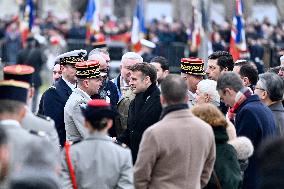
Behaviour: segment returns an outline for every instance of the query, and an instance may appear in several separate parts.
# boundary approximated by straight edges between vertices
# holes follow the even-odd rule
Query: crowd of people
[[[73,13],[71,26],[65,21],[56,22],[54,16],[50,12],[45,20],[36,19],[32,37],[23,35],[19,30],[17,18],[0,26],[0,38],[4,39],[5,46],[1,55],[6,64],[2,68],[3,78],[0,83],[0,188],[90,189],[95,188],[165,188],[248,189],[281,188],[284,174],[282,164],[284,139],[284,57],[283,52],[284,34],[282,25],[273,26],[265,19],[262,24],[257,22],[247,24],[246,29],[250,57],[234,61],[232,55],[228,52],[230,31],[229,23],[222,26],[212,23],[212,52],[208,57],[208,61],[198,58],[194,48],[189,48],[191,57],[182,57],[179,62],[179,73],[171,73],[170,66],[174,63],[163,55],[161,47],[166,46],[173,42],[188,44],[189,34],[185,26],[176,20],[170,25],[166,20],[154,21],[148,25],[147,39],[140,42],[145,46],[144,54],[128,51],[120,57],[120,73],[114,78],[110,78],[112,55],[106,47],[98,47],[91,50],[87,49],[66,50],[66,40],[73,39],[84,40],[87,44],[93,41],[118,40],[130,41],[130,25],[127,20],[119,24],[109,18],[105,19],[102,28],[103,33],[86,39],[86,27],[81,24],[79,13]],[[41,84],[40,71],[46,63],[53,72],[52,85],[39,97],[39,88]],[[269,60],[271,69],[264,69],[263,62],[265,58],[264,46],[269,44],[278,50]],[[41,44],[50,45],[47,51],[41,50]]]
[[[36,68],[27,64],[6,65],[3,69],[4,79],[0,81],[0,133],[1,137],[0,154],[1,187],[6,188],[158,188],[226,188],[235,189],[270,188],[283,179],[279,172],[283,167],[277,160],[283,158],[281,153],[284,131],[284,109],[283,105],[284,85],[283,69],[284,65],[284,56],[279,59],[280,69],[259,74],[255,63],[247,60],[238,60],[234,62],[231,54],[225,51],[216,51],[208,56],[207,68],[204,64],[204,60],[200,58],[182,58],[180,62],[180,74],[170,73],[168,59],[159,55],[145,63],[142,56],[134,52],[127,52],[121,58],[120,74],[114,79],[109,79],[110,63],[110,55],[106,48],[96,48],[89,52],[85,50],[75,50],[58,55],[55,60],[53,70],[53,84],[42,94],[37,114],[33,114],[30,109],[35,89]],[[279,180],[275,181],[270,174],[278,176]],[[273,147],[278,144],[278,149]],[[270,157],[274,154],[270,163]]]

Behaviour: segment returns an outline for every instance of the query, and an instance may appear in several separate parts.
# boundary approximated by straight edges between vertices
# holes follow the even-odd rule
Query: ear
[[[60,70],[63,71],[64,70],[64,66],[62,65],[60,65]]]
[[[249,84],[249,80],[248,77],[243,77],[242,79],[245,86],[247,86]]]
[[[24,118],[26,114],[26,110],[27,111],[25,106],[23,106],[20,108],[19,115],[19,122],[21,122]]]
[[[204,93],[205,98],[205,102],[208,103],[209,103],[211,99],[208,93]]]
[[[113,119],[107,119],[107,124],[106,128],[109,129],[113,126]]]
[[[148,77],[147,75],[144,79],[145,83],[149,84],[147,83],[151,82],[149,75]]]
[[[165,70],[163,73],[165,77],[166,76],[169,74],[169,70]]]
[[[30,99],[34,96],[35,90],[35,88],[34,87],[30,87],[28,91],[28,99]]]
[[[88,130],[89,130],[93,129],[90,123],[90,122],[85,119],[84,127]]]
[[[161,95],[160,96],[160,101],[162,105],[165,104],[166,104],[164,97]]]
[[[89,86],[89,81],[86,79],[83,81],[84,87],[88,88]]]

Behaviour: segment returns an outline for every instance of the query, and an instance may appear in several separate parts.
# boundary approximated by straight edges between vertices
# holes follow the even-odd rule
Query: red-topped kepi
[[[32,66],[27,65],[23,65],[17,64],[19,65],[13,65],[5,66],[3,69],[4,80],[13,80],[25,82],[29,83],[31,86],[33,82],[33,78],[32,77],[35,70]]]
[[[191,58],[182,58],[181,61],[181,72],[183,73],[195,75],[205,75],[204,68],[204,60],[199,58],[193,57],[189,57]]]
[[[76,70],[76,76],[77,78],[86,79],[97,78],[101,76],[104,76],[104,74],[100,72],[100,65],[98,61],[96,60],[90,60],[86,61],[78,63],[75,64]]]
[[[102,119],[103,118],[108,118],[113,119],[118,115],[117,111],[114,110],[109,103],[102,99],[96,99],[89,101],[87,105],[86,106],[82,106],[81,109],[85,118],[89,121],[93,123]]]

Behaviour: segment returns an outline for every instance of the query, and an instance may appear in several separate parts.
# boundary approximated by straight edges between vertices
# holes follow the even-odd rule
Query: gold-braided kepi
[[[83,79],[100,78],[98,77],[103,76],[103,74],[101,73],[99,68],[100,66],[99,62],[96,60],[89,60],[87,61],[86,61],[78,63],[75,65],[76,69],[76,77],[79,78]]]
[[[181,72],[186,74],[199,75],[205,75],[204,68],[204,63],[203,59],[192,57],[188,58],[182,58],[181,61]]]

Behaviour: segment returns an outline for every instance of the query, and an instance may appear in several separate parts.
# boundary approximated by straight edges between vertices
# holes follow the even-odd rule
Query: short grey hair
[[[225,73],[221,74],[217,81],[217,85],[216,88],[219,92],[219,90],[224,90],[225,88],[229,88],[234,90],[236,92],[240,91],[244,86],[242,81],[240,77],[240,76],[233,72],[223,72]]]
[[[105,60],[102,55],[94,53],[93,54],[89,54],[88,59],[89,60],[96,60],[100,62],[102,61],[106,61]]]
[[[201,80],[197,85],[197,87],[200,93],[204,94],[205,93],[209,95],[211,99],[211,102],[209,102],[215,105],[215,106],[219,106],[220,104],[220,97],[217,90],[216,91],[217,82],[213,80],[205,79],[206,80]]]
[[[266,92],[267,91],[269,97],[271,101],[278,101],[283,99],[284,89],[284,82],[282,78],[276,74],[274,73],[264,73],[259,75],[259,79],[258,83],[262,89],[263,88]]]
[[[121,62],[124,63],[122,62],[126,59],[138,60],[142,63],[143,62],[143,58],[137,53],[133,52],[129,52],[125,53],[122,57]]]
[[[101,53],[109,55],[109,53],[107,49],[105,48],[96,48],[91,51],[90,52],[88,55],[88,58],[89,60],[91,56],[95,54],[99,54],[100,56]]]

